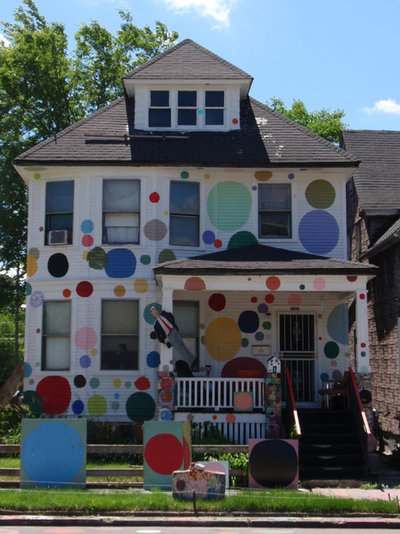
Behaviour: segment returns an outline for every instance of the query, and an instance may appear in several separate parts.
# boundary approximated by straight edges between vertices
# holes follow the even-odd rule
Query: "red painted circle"
[[[47,376],[40,381],[37,386],[36,391],[41,398],[43,403],[43,413],[51,415],[56,415],[64,413],[67,409],[71,400],[71,389],[68,381],[64,377],[58,376]]]
[[[267,278],[266,283],[267,288],[272,291],[276,290],[280,287],[281,283],[279,278],[275,276],[271,276]]]
[[[42,332],[41,331],[40,328],[36,329],[37,334],[38,333]]]
[[[259,359],[248,357],[237,357],[227,362],[224,366],[221,373],[222,378],[234,377],[238,377],[238,371],[253,371],[260,374],[262,377],[266,373],[266,369],[263,363]]]
[[[258,301],[257,297],[253,297],[250,299],[252,303],[256,303]]]
[[[156,192],[152,192],[149,196],[149,198],[150,202],[154,203],[158,203],[160,199],[160,195]]]
[[[361,343],[361,347],[364,348],[366,347],[366,343]]]
[[[273,303],[275,298],[274,295],[270,294],[267,294],[265,297],[265,302],[269,304],[272,304]]]
[[[139,390],[146,390],[150,388],[150,382],[148,378],[144,376],[140,377],[135,381],[135,387]]]
[[[235,118],[233,119],[232,120],[233,125],[234,124],[238,124],[238,120],[239,119]]]
[[[91,283],[87,281],[83,281],[79,283],[78,284],[76,288],[76,293],[81,297],[89,297],[93,292],[93,287]]]
[[[160,386],[162,390],[169,390],[173,388],[173,382],[172,380],[168,378],[165,378],[161,381]]]
[[[214,247],[217,248],[221,248],[222,246],[222,241],[220,239],[216,239],[214,242]]]
[[[63,291],[63,295],[65,298],[69,298],[71,295],[71,291],[68,289],[64,289]]]
[[[348,274],[347,279],[350,282],[354,282],[356,281],[358,277],[354,275],[349,275]]]
[[[365,294],[360,294],[360,299],[363,300],[365,299]]]
[[[220,311],[224,309],[226,304],[226,299],[224,295],[220,293],[213,293],[209,298],[208,303],[210,308],[214,311]]]
[[[216,420],[218,418],[216,417],[218,416],[214,415],[212,416],[213,420]]]
[[[88,234],[85,234],[82,238],[82,245],[86,247],[91,247],[93,244],[94,240],[92,236]]]
[[[150,438],[145,446],[144,453],[145,460],[149,467],[155,472],[162,475],[170,475],[172,472],[181,468],[184,457],[184,452],[182,443],[179,441],[177,437],[171,434],[159,434]]]

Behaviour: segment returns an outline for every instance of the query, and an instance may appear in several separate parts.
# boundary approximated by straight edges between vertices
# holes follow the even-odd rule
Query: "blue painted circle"
[[[33,481],[40,486],[61,486],[69,482],[78,474],[82,467],[84,460],[84,444],[78,432],[71,426],[65,423],[53,421],[41,424],[32,430],[25,440],[21,449],[21,463],[29,479]]]
[[[31,376],[32,372],[32,368],[30,364],[26,362],[24,364],[24,377],[26,378],[30,376]]]
[[[334,249],[338,242],[339,238],[339,229],[336,219],[329,213],[322,210],[314,210],[307,213],[301,220],[299,226],[299,238],[304,248],[310,253],[323,255],[327,254]]]
[[[257,309],[259,313],[263,313],[264,314],[268,313],[268,307],[266,303],[262,303],[258,305]]]
[[[81,229],[82,233],[86,234],[90,234],[93,230],[94,229],[94,225],[92,221],[88,219],[85,219],[81,224]]]
[[[251,310],[247,310],[242,312],[239,317],[238,321],[238,325],[241,331],[245,333],[252,333],[256,332],[259,326],[259,318],[257,313]]]
[[[84,404],[81,400],[77,400],[73,402],[72,406],[72,410],[74,414],[79,415],[83,412],[84,408]]]
[[[90,367],[91,363],[91,359],[88,355],[84,355],[80,357],[80,364],[82,368],[86,368]]]
[[[209,245],[213,243],[215,240],[215,234],[213,231],[209,230],[208,230],[204,232],[202,236],[203,240],[204,243]]]
[[[348,333],[349,329],[348,322],[348,308],[347,304],[341,304],[336,306],[329,315],[327,322],[327,330],[330,337],[334,340],[342,344],[348,344]]]
[[[361,351],[361,353],[360,353],[362,357],[365,357],[366,356],[366,352],[365,351]]]
[[[120,396],[119,393],[115,393],[114,396],[115,399],[119,399]]]
[[[153,351],[148,354],[147,353],[146,360],[147,366],[151,368],[155,368],[159,367],[160,363],[160,355],[158,352],[154,351]]]
[[[172,411],[167,409],[165,409],[160,412],[160,417],[162,421],[171,421],[173,416]]]
[[[255,335],[255,339],[258,341],[260,341],[264,339],[264,334],[261,332],[257,332]]]
[[[108,264],[105,267],[105,271],[108,277],[113,278],[127,278],[131,276],[135,273],[136,267],[136,257],[130,250],[126,249],[113,249],[107,253]]]

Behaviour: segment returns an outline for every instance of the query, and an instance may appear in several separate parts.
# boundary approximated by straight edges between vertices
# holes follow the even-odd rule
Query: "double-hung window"
[[[259,184],[259,238],[292,238],[291,192],[291,188],[290,184]]]
[[[139,243],[140,217],[140,180],[117,180],[104,180],[103,185],[103,243],[107,244],[132,243]]]
[[[71,301],[45,301],[43,305],[42,350],[42,370],[68,370],[70,367],[70,341],[71,319]]]
[[[194,182],[181,182],[172,181],[170,185],[170,244],[174,245],[195,246],[199,246],[199,212],[200,208],[199,191],[199,184]]]
[[[138,301],[134,300],[104,300],[102,303],[102,334],[101,357],[101,370],[138,370]]]
[[[168,90],[151,90],[150,93],[149,124],[149,127],[171,127],[171,122],[170,94]]]
[[[46,238],[46,244],[72,244],[73,220],[74,190],[74,181],[64,181],[62,182],[48,182],[46,185],[46,214],[45,218]]]
[[[199,371],[199,303],[195,301],[175,301],[173,306],[174,316],[177,325],[179,325],[179,331],[183,339],[185,344],[194,357],[194,361],[189,361],[187,362],[193,371]],[[177,352],[174,359],[182,359],[182,356]]]
[[[178,125],[196,125],[197,121],[197,91],[178,91],[178,100],[177,121]]]
[[[205,91],[205,125],[224,125],[224,91]]]

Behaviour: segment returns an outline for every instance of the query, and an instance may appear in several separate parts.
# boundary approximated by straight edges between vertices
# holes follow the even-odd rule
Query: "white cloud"
[[[229,19],[231,11],[235,8],[239,0],[163,0],[167,7],[171,8],[180,13],[191,11],[193,11],[201,17],[208,17],[214,20],[216,28],[227,27],[231,24]]]
[[[1,34],[0,35],[0,46],[2,45],[6,46],[6,47],[10,45],[10,41],[7,39]]]
[[[381,100],[375,103],[371,109],[367,107],[363,110],[369,114],[378,113],[383,113],[400,115],[400,104],[393,99],[389,99],[385,100]]]

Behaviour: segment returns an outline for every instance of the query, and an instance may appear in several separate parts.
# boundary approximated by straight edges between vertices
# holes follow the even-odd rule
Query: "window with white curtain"
[[[43,325],[42,329],[43,333],[42,340],[42,370],[68,370],[70,367],[70,341],[71,319],[71,301],[45,301],[43,305]]]
[[[104,300],[102,303],[102,335],[101,358],[101,370],[138,370],[138,301],[134,300]]]
[[[196,301],[175,301],[173,305],[173,314],[180,333],[187,347],[195,358],[194,363],[190,362],[187,362],[194,372],[199,370],[199,303]],[[182,359],[181,355],[174,350],[174,361]]]
[[[199,246],[199,215],[200,211],[199,184],[194,182],[171,181],[170,186],[170,245]]]
[[[103,181],[103,243],[108,244],[132,243],[135,244],[139,243],[140,227],[140,180],[107,179]]]

